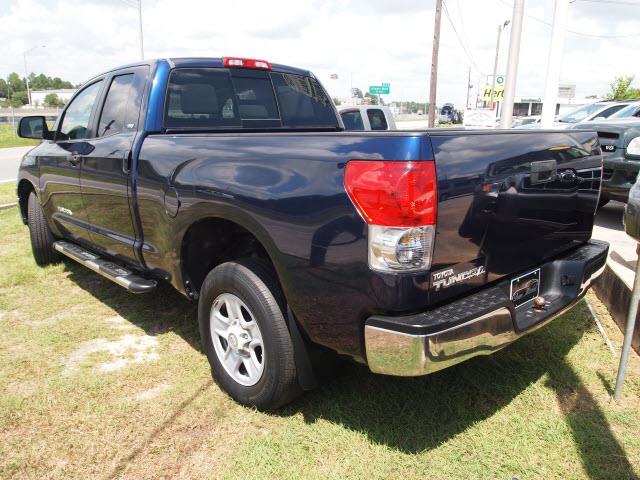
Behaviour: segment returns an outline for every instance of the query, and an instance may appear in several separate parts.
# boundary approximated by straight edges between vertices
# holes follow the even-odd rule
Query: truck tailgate
[[[594,215],[598,201],[602,171],[602,160],[596,132],[580,131],[444,131],[431,133],[438,184],[438,210],[436,239],[430,279],[431,300],[437,302],[456,296],[508,275],[527,272],[551,257],[583,243],[591,237]]]

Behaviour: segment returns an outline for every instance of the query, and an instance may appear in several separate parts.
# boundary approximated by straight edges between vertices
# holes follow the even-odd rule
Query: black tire
[[[55,239],[46,221],[40,202],[35,193],[31,192],[28,199],[28,224],[33,255],[35,260],[38,265],[43,266],[59,262],[60,260],[60,254],[54,249],[53,245]]]
[[[205,278],[200,293],[198,309],[198,319],[202,345],[211,367],[213,378],[220,387],[239,403],[264,411],[276,409],[292,400],[302,392],[297,381],[293,344],[283,315],[284,301],[274,271],[266,262],[251,258],[222,264],[213,269]],[[211,334],[210,321],[211,310],[215,299],[223,293],[235,295],[249,308],[260,330],[264,347],[263,356],[263,372],[258,382],[250,386],[243,385],[235,380],[224,368],[215,350]]]

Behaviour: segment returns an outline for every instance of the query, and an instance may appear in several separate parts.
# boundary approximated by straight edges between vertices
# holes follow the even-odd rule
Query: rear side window
[[[337,127],[337,119],[331,102],[318,82],[313,78],[292,74],[272,73],[271,77],[277,96],[283,126],[292,128],[301,127]]]
[[[109,88],[100,118],[97,136],[99,137],[116,134],[124,130],[128,101],[134,74],[127,74],[114,77]]]
[[[165,126],[169,128],[206,128],[229,127],[254,128],[290,128],[337,127],[337,121],[331,102],[318,82],[314,79],[304,76],[243,69],[199,68],[179,68],[172,71],[170,76],[165,109]]]
[[[341,113],[341,116],[346,130],[353,131],[359,131],[364,130],[364,125],[362,117],[359,110],[354,111],[349,111]]]
[[[388,128],[387,122],[383,111],[379,109],[371,109],[367,110],[367,114],[372,130],[387,130]]]

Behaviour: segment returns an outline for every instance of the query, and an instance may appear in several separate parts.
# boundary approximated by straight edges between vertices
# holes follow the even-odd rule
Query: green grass
[[[265,414],[236,405],[211,382],[207,360],[200,353],[194,306],[164,285],[155,293],[137,297],[78,265],[69,262],[38,269],[31,257],[27,230],[19,221],[17,209],[0,211],[0,478],[186,478],[295,479],[302,478],[519,479],[631,479],[640,476],[640,360],[633,354],[623,399],[618,405],[609,399],[618,361],[609,353],[582,304],[549,325],[493,356],[474,359],[450,369],[423,378],[396,378],[373,375],[363,365],[349,364],[344,374],[274,414]],[[621,335],[595,296],[589,297],[616,346],[621,345]]]
[[[14,126],[10,124],[4,124],[0,126],[0,148],[26,146],[36,145],[40,142],[38,140],[24,139],[17,136]]]
[[[16,182],[6,182],[4,183],[0,183],[0,205],[3,205],[16,202],[16,195],[17,197],[16,188]]]

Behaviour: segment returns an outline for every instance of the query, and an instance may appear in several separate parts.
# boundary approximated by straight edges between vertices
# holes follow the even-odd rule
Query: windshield
[[[601,104],[593,103],[595,104],[586,105],[570,112],[567,114],[559,118],[559,122],[568,123],[578,123],[597,111],[603,108],[605,105]]]
[[[610,118],[625,118],[637,116],[640,116],[640,103],[632,104],[625,107],[609,117]]]

